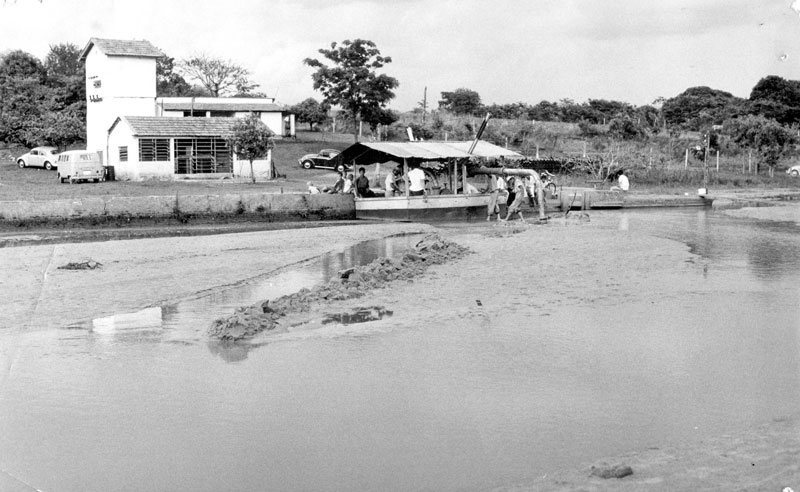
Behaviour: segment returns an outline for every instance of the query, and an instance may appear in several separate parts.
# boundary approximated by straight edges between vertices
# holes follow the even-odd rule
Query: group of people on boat
[[[358,177],[354,179],[353,174],[339,172],[337,180],[333,186],[320,188],[312,182],[307,183],[309,194],[327,193],[331,194],[342,193],[353,193],[356,197],[363,198],[379,197],[379,195],[370,188],[369,180],[366,176],[366,170],[361,166],[358,170]],[[414,167],[407,173],[409,196],[421,196],[425,195],[427,177],[424,171],[419,167]],[[405,182],[401,174],[400,169],[396,167],[386,175],[384,193],[385,197],[402,196],[402,191],[401,185]]]

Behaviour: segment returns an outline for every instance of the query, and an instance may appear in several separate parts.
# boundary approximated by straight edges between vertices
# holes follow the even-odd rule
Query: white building
[[[80,57],[86,63],[87,120],[87,149],[101,153],[105,165],[121,166],[114,174],[122,178],[139,179],[147,176],[164,178],[196,174],[238,174],[231,150],[220,143],[228,135],[235,118],[256,113],[277,138],[295,135],[295,116],[269,98],[156,97],[156,59],[165,55],[147,40],[118,40],[91,38]],[[148,137],[158,141],[158,150],[154,156],[146,152]],[[259,160],[261,173],[266,172],[263,168],[269,164]],[[169,158],[164,154],[163,145],[169,145]],[[186,118],[193,121],[177,123],[175,118]],[[207,125],[195,120],[208,117]],[[209,156],[213,156],[214,165],[209,165]],[[146,128],[153,129],[154,134],[148,134]],[[158,119],[173,120],[159,123]],[[228,158],[222,156],[221,152],[227,152]]]
[[[156,95],[156,59],[165,55],[146,40],[116,40],[91,38],[81,55],[81,60],[85,62],[87,106],[87,149],[105,153],[106,139],[109,129],[118,116],[155,116],[154,102]]]

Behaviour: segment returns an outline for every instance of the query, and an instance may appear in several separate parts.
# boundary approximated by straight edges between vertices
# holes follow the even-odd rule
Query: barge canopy
[[[473,142],[469,141],[410,141],[408,142],[362,142],[356,143],[342,151],[341,156],[342,162],[355,166],[389,162],[402,163],[404,159],[410,160],[444,162],[454,159],[467,159],[475,157],[486,159],[504,158],[509,159],[523,159],[524,156],[514,151],[483,141],[478,141],[471,155],[468,151]]]

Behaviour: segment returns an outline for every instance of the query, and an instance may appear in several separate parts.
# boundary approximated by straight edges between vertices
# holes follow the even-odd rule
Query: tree
[[[460,88],[450,92],[441,92],[441,99],[438,104],[440,109],[444,109],[460,115],[469,114],[474,114],[478,112],[482,109],[482,105],[480,95],[475,91],[465,88]]]
[[[613,118],[609,124],[608,134],[613,138],[620,140],[639,140],[646,136],[647,134],[643,126],[636,120],[628,116],[623,115],[617,118]]]
[[[399,116],[392,110],[378,107],[373,109],[367,109],[362,116],[362,120],[368,123],[373,133],[379,125],[387,126],[399,120]]]
[[[800,122],[800,81],[786,80],[777,76],[768,76],[760,80],[752,89],[749,100],[751,104],[749,113],[754,114],[760,114],[768,118],[774,119],[784,124]]]
[[[173,57],[164,56],[156,59],[156,93],[158,97],[173,97],[198,95],[200,94],[193,94],[193,88],[175,69],[175,62]]]
[[[728,126],[728,130],[732,138],[737,144],[751,148],[757,151],[760,157],[760,163],[766,164],[770,170],[770,175],[774,174],[773,170],[779,159],[787,153],[788,147],[794,140],[794,134],[790,129],[773,120],[760,115],[748,115],[744,117],[733,119]]]
[[[80,62],[81,49],[76,45],[72,43],[61,43],[54,45],[50,45],[50,50],[45,59],[44,66],[48,78],[53,79],[64,77],[84,76],[84,65]]]
[[[689,88],[678,96],[665,100],[662,107],[662,113],[668,125],[691,130],[699,130],[713,124],[720,124],[725,120],[739,113],[739,109],[744,105],[745,101],[727,92],[703,86]]]
[[[18,50],[6,54],[0,61],[0,140],[17,143],[28,146],[40,143],[33,124],[41,120],[46,107],[53,101],[53,94],[45,84],[46,74],[44,67],[37,58],[25,52]]]
[[[312,98],[308,98],[303,101],[291,107],[290,111],[296,115],[298,122],[309,124],[309,130],[313,131],[313,124],[322,124],[327,120],[328,116],[329,105],[325,103],[321,103]]]
[[[227,140],[233,150],[239,159],[247,159],[250,165],[251,177],[252,182],[255,183],[255,176],[253,166],[253,160],[266,156],[268,152],[273,146],[273,134],[261,120],[258,115],[252,113],[246,117],[238,119],[232,129],[232,134]]]
[[[331,43],[331,48],[317,50],[332,63],[331,67],[316,59],[306,58],[303,63],[317,69],[312,75],[314,89],[320,91],[324,96],[324,102],[331,105],[339,105],[354,121],[354,136],[358,139],[358,121],[368,112],[373,114],[380,108],[385,108],[387,103],[396,96],[393,91],[399,84],[396,79],[385,74],[379,74],[375,71],[392,62],[391,57],[383,57],[373,41],[358,39],[352,41],[347,39],[339,45],[335,42]]]
[[[202,54],[188,59],[182,60],[179,64],[179,70],[186,76],[197,81],[214,97],[238,93],[248,93],[259,85],[249,81],[249,71],[243,67],[229,60],[228,61]]]

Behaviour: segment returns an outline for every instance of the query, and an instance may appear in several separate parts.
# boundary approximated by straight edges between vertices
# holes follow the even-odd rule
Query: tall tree
[[[44,67],[49,78],[83,76],[84,72],[84,65],[80,62],[81,49],[76,45],[72,43],[62,43],[54,45],[50,45],[50,50],[47,55],[44,62]]]
[[[192,87],[176,70],[174,57],[165,56],[156,59],[156,94],[160,97],[175,97],[192,95]]]
[[[46,108],[52,101],[52,93],[45,84],[46,76],[45,68],[37,58],[23,51],[17,50],[6,54],[0,61],[0,140],[28,145],[34,145],[40,143],[35,127],[36,122],[41,121]]]
[[[273,145],[273,134],[257,115],[252,113],[246,117],[238,119],[233,127],[233,134],[228,139],[229,144],[233,150],[240,159],[248,159],[250,166],[251,181],[255,183],[255,178],[253,164],[253,160],[266,156],[269,150]]]
[[[714,124],[718,124],[736,114],[744,103],[742,99],[738,98],[727,92],[702,86],[689,88],[678,96],[665,100],[662,107],[662,113],[668,125],[691,130],[699,130]]]
[[[768,76],[760,80],[753,88],[749,97],[751,114],[760,114],[784,124],[790,124],[800,122],[800,81],[787,80],[777,76]]]
[[[323,124],[328,117],[329,104],[321,103],[312,98],[308,98],[303,101],[291,107],[290,111],[294,113],[297,117],[298,122],[309,124],[309,130],[313,130],[313,124]]]
[[[762,116],[746,115],[748,116],[733,119],[727,129],[735,142],[740,145],[756,150],[760,157],[760,163],[768,164],[771,176],[775,166],[780,158],[786,155],[789,146],[795,139],[793,131],[774,120]]]
[[[242,93],[248,93],[258,86],[249,80],[250,72],[245,68],[229,60],[225,60],[202,54],[181,61],[178,68],[185,76],[197,81],[214,97],[218,97],[231,94]]]
[[[465,88],[460,88],[450,92],[441,92],[441,99],[438,104],[440,109],[444,109],[452,112],[456,114],[473,114],[482,109],[482,105],[480,95],[475,91]]]
[[[385,106],[395,95],[393,91],[399,84],[396,78],[383,74],[375,72],[391,61],[391,57],[382,57],[374,42],[367,40],[357,39],[353,41],[347,39],[339,45],[335,42],[331,43],[331,48],[318,50],[333,66],[329,66],[317,59],[306,58],[303,63],[317,69],[312,75],[314,89],[323,93],[325,103],[341,106],[354,121],[354,136],[358,139],[358,121],[368,112],[372,115]]]

